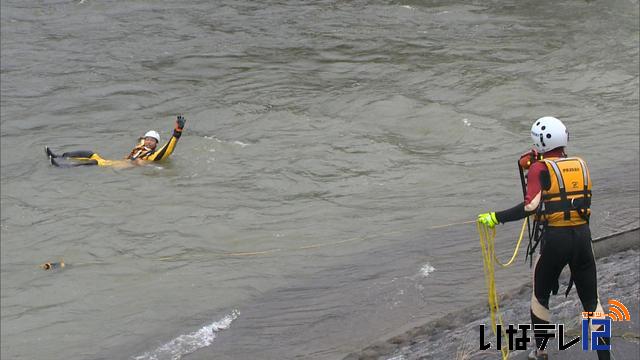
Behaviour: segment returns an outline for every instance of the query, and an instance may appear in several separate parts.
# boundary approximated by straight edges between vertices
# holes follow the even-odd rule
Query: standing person
[[[527,158],[533,159],[528,169],[526,191],[524,202],[504,211],[483,213],[478,216],[478,221],[490,227],[503,223],[522,219],[531,214],[535,214],[535,221],[543,227],[540,236],[540,252],[534,263],[533,290],[531,301],[531,320],[533,325],[550,323],[549,300],[552,291],[555,295],[558,290],[558,278],[564,267],[568,264],[571,271],[571,280],[576,286],[584,311],[604,313],[598,297],[596,267],[591,242],[589,223],[592,183],[586,163],[580,158],[567,156],[565,150],[569,136],[567,129],[561,121],[553,117],[542,117],[534,122],[531,133],[535,149],[521,157],[521,163]],[[546,351],[540,349],[543,338],[540,332],[536,332],[536,349],[529,354],[529,359],[542,360],[549,359]],[[610,359],[609,350],[601,350],[597,352],[599,360]],[[610,339],[598,338],[599,343],[608,344]]]
[[[138,139],[138,143],[125,159],[127,160],[110,160],[104,159],[98,154],[92,151],[76,151],[66,152],[61,155],[57,155],[51,151],[48,147],[45,147],[45,151],[53,166],[70,167],[92,165],[105,166],[128,167],[135,165],[143,165],[148,161],[159,161],[167,159],[173,152],[178,141],[181,136],[186,121],[183,116],[178,115],[172,136],[167,143],[158,149],[158,144],[160,141],[160,136],[158,132],[154,130],[150,130],[143,136]],[[73,160],[70,162],[60,162],[60,159],[68,159]]]

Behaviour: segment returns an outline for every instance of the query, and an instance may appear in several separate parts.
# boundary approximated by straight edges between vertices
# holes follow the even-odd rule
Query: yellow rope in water
[[[298,247],[270,249],[261,251],[226,252],[192,254],[187,257],[191,258],[201,256],[233,257],[249,257],[267,255],[280,252],[289,252],[314,249],[330,246],[335,246],[351,242],[366,240],[366,236],[360,236],[347,239],[329,242],[312,244]],[[474,223],[476,221],[475,220],[437,225],[429,227],[430,230]],[[181,255],[172,255],[153,259],[160,261],[171,261],[185,258],[187,256]],[[382,234],[378,234],[378,236],[384,235],[385,236],[401,233],[400,231],[395,231]]]
[[[253,257],[271,255],[277,253],[303,251],[331,246],[338,246],[346,243],[367,240],[368,236],[359,236],[356,237],[330,242],[312,244],[289,248],[276,248],[263,250],[251,251],[221,252],[202,252],[164,256],[150,259],[157,261],[168,261],[185,260],[190,258],[211,257],[217,258],[234,257]],[[437,225],[429,227],[430,230],[450,227],[460,225],[470,224],[475,222],[475,220]],[[387,236],[400,233],[403,231],[395,231],[382,234],[378,234],[375,236]],[[75,266],[82,265],[88,265],[93,263],[86,262],[88,263],[74,263]]]
[[[508,267],[513,263],[516,257],[522,240],[524,235],[524,230],[527,222],[526,218],[523,223],[519,239],[512,257],[506,264],[501,263],[498,259],[495,252],[495,242],[496,230],[478,222],[477,227],[479,235],[483,258],[483,265],[486,285],[488,290],[488,303],[490,310],[490,316],[493,333],[497,336],[502,336],[504,340],[501,350],[503,360],[508,359],[509,354],[508,345],[508,339],[504,328],[502,316],[499,307],[499,299],[495,284],[495,273],[494,262],[502,267]],[[501,324],[502,332],[500,335],[497,334],[497,324]]]
[[[476,220],[469,220],[471,221],[466,221],[462,222],[445,224],[441,225],[432,226],[428,229],[436,229],[454,226],[456,225],[460,225],[469,224],[476,222]]]

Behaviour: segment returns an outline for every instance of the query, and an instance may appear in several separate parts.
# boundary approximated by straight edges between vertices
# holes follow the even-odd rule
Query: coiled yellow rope
[[[477,222],[477,226],[482,250],[484,268],[485,280],[488,292],[488,303],[490,310],[490,315],[492,328],[494,335],[501,336],[506,340],[501,344],[508,344],[508,340],[503,323],[502,315],[499,308],[499,299],[495,284],[495,275],[494,262],[502,267],[508,267],[514,262],[524,235],[527,219],[525,219],[522,226],[521,232],[511,259],[505,264],[501,263],[498,259],[495,252],[495,242],[496,230],[484,224]],[[509,353],[508,346],[504,345],[501,347],[502,359],[504,360],[508,359]],[[496,324],[501,324],[502,334],[498,335]]]

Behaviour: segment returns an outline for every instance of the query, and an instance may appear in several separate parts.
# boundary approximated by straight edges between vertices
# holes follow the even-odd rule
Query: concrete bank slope
[[[358,352],[348,355],[344,360],[404,360],[427,359],[500,359],[500,354],[495,348],[495,336],[487,330],[491,325],[486,326],[485,337],[494,344],[494,348],[484,351],[479,350],[479,330],[481,324],[490,324],[489,313],[485,302],[479,299],[478,303],[447,315],[387,340],[378,342]],[[607,312],[609,299],[616,299],[626,305],[631,315],[631,321],[625,322],[621,321],[613,322],[612,359],[621,360],[640,359],[640,230],[635,228],[592,240],[597,261],[599,284],[599,294],[603,307]],[[567,298],[562,295],[552,297],[551,303],[552,323],[565,323],[566,341],[580,336],[580,315],[582,308],[574,288]],[[531,284],[526,284],[501,295],[500,304],[505,323],[522,324],[530,324],[529,310],[531,293]],[[597,359],[596,352],[583,352],[579,343],[567,350],[557,351],[557,341],[550,344],[549,354],[551,359]],[[530,350],[510,353],[510,359],[525,360]],[[560,284],[566,284],[568,280],[568,271],[564,271],[560,279]]]
[[[638,294],[636,293],[619,300],[628,308],[631,315],[631,321],[617,321],[613,323],[612,354],[612,359],[619,360],[635,360],[640,359],[640,311]],[[640,241],[640,236],[638,228],[630,231],[614,234],[600,238],[594,240],[593,246],[595,254],[598,259],[612,256],[628,249],[637,248]],[[597,359],[596,353],[582,351],[579,343],[567,350],[560,351],[556,348],[550,348],[548,352],[551,359],[565,360],[582,359]],[[527,353],[522,353],[515,356],[509,357],[515,360],[527,360]],[[580,330],[580,326],[575,326],[569,331],[576,337]],[[606,312],[608,307],[604,299],[600,299],[603,301],[603,306]]]
[[[623,304],[627,307],[631,315],[631,321],[617,321],[612,323],[612,347],[611,351],[612,355],[611,360],[635,360],[640,359],[640,322],[638,318],[640,312],[638,298],[622,299]],[[585,352],[581,350],[581,343],[579,343],[569,349],[561,351],[553,347],[548,350],[550,360],[597,359],[597,354],[592,351]],[[509,359],[520,360],[526,360],[528,357],[526,352],[513,355]],[[567,332],[572,334],[572,339],[579,335],[580,327],[575,327]],[[607,306],[603,304],[606,312]]]

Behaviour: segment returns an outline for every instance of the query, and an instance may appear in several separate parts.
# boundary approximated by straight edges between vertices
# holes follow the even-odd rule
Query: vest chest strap
[[[549,214],[574,210],[579,211],[584,211],[590,207],[591,203],[591,198],[575,198],[569,200],[549,201],[544,203],[544,213]]]

